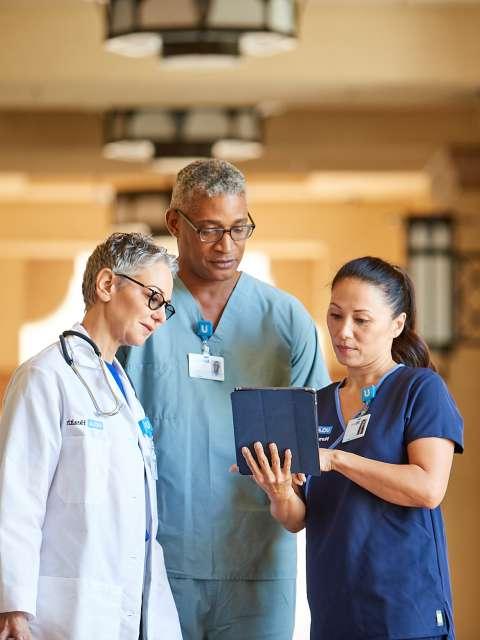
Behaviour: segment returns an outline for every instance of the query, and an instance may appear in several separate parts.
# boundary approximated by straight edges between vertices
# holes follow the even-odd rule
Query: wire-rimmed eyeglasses
[[[183,211],[175,207],[175,209],[182,217],[197,233],[201,242],[206,243],[216,243],[222,240],[225,233],[228,233],[233,241],[236,242],[244,241],[251,237],[256,226],[249,212],[247,213],[250,224],[241,224],[232,226],[229,229],[221,227],[205,227],[201,228],[197,227]]]
[[[150,295],[148,299],[148,307],[153,311],[160,309],[163,305],[165,308],[165,315],[167,320],[173,316],[175,312],[175,309],[171,302],[165,299],[162,293],[148,286],[125,274],[119,273],[114,272],[115,275],[125,278],[138,285],[150,291]]]

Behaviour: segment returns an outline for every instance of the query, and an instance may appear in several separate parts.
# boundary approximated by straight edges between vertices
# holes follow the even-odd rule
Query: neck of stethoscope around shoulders
[[[86,342],[91,346],[94,352],[97,357],[101,358],[101,353],[98,347],[94,341],[87,335],[77,331],[71,330],[67,330],[62,333],[59,337],[61,347],[63,356],[66,362],[71,366],[73,363],[73,359],[68,352],[66,344],[66,338],[70,336],[74,336],[84,340]]]
[[[93,404],[97,415],[106,417],[115,415],[119,413],[122,403],[115,392],[109,379],[105,364],[102,358],[101,353],[97,345],[90,337],[83,333],[72,330],[67,330],[62,333],[59,338],[62,355],[65,361],[72,369],[81,382],[91,398]],[[114,400],[114,405],[112,409],[105,411],[100,408],[88,384],[77,367],[72,356],[69,352],[66,338],[71,336],[82,339],[90,345],[98,359],[103,376],[111,394]]]

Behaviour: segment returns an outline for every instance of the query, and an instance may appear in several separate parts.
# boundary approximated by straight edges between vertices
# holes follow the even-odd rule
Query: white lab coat
[[[156,540],[157,528],[153,441],[141,432],[138,422],[146,416],[118,362],[128,405],[112,377],[111,383],[122,403],[120,412],[112,417],[97,417],[91,400],[81,382],[64,360],[56,342],[18,368],[8,386],[0,426],[0,611],[23,611],[28,613],[34,640],[138,640],[141,613],[145,640],[181,640],[181,633],[177,613],[166,575],[162,549]],[[112,409],[113,401],[93,350],[84,340],[69,337],[68,341],[79,369],[92,390],[100,407],[105,410]],[[79,324],[73,329],[85,331]]]

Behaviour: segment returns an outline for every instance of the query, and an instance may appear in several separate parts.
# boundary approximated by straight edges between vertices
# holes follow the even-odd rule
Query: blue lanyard
[[[359,417],[366,414],[369,409],[370,405],[376,396],[377,388],[376,384],[361,388],[361,398],[364,406],[360,412],[354,417]]]
[[[374,399],[375,398],[378,387],[383,380],[383,377],[378,386],[374,385],[371,385],[367,387],[363,387],[361,391],[361,396],[364,407],[352,418],[354,419],[358,418],[367,414]],[[334,449],[341,441],[344,437],[345,431],[343,431],[341,435],[327,448]]]
[[[385,379],[400,367],[405,366],[402,364],[397,364],[383,375],[376,385],[372,385],[361,388],[361,400],[364,406],[362,408],[353,418],[354,419],[365,415],[370,409],[378,390]],[[335,448],[342,439],[344,434],[343,434],[332,444],[327,448]]]
[[[196,323],[195,330],[196,335],[201,339],[202,343],[202,354],[208,355],[209,353],[208,341],[213,334],[213,324],[208,320],[202,319]]]

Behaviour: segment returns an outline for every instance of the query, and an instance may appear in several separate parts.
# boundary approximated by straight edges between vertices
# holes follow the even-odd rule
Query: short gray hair
[[[188,208],[188,204],[199,197],[213,197],[223,195],[241,195],[246,193],[245,176],[233,165],[227,161],[215,159],[197,160],[189,164],[178,173],[173,189],[170,207],[179,209]]]
[[[109,268],[114,272],[122,273],[126,275],[133,275],[140,269],[146,268],[158,262],[164,263],[173,274],[177,272],[178,268],[176,257],[167,253],[166,249],[154,243],[151,237],[140,233],[113,233],[102,244],[98,245],[88,259],[83,277],[82,290],[85,306],[87,310],[96,302],[96,279],[99,272],[104,268]]]

